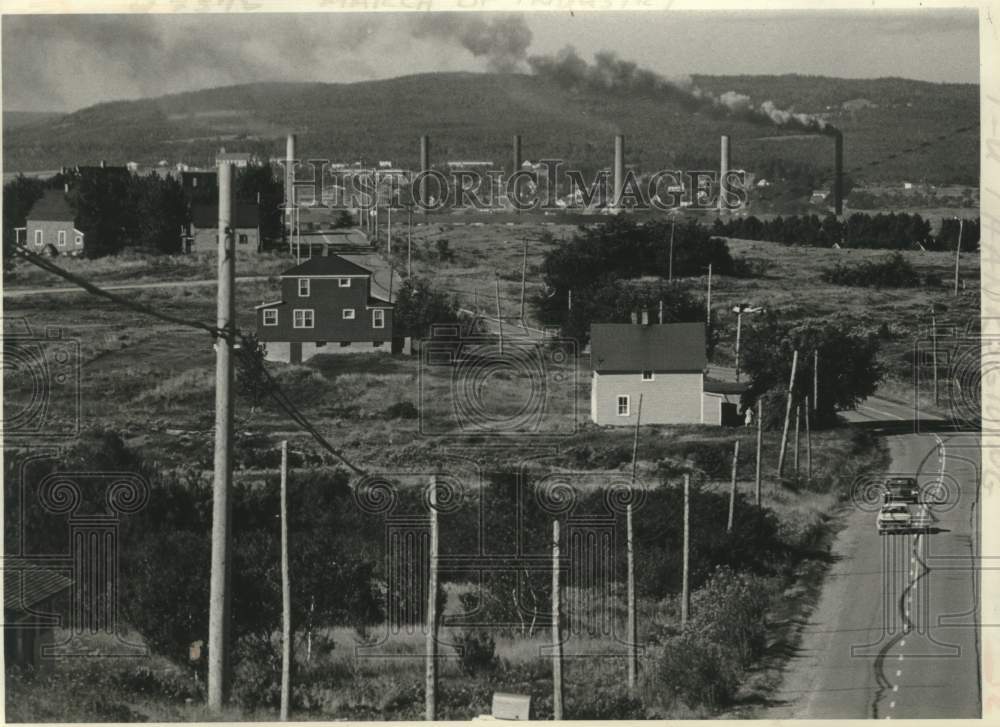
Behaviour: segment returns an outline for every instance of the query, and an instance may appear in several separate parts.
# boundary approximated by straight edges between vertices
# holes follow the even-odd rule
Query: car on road
[[[884,503],[900,502],[918,504],[920,491],[916,478],[910,477],[890,477],[885,480],[883,484],[884,490]]]
[[[905,532],[912,528],[913,524],[913,517],[908,505],[904,503],[886,503],[882,507],[877,517],[877,530],[880,535],[892,532]]]

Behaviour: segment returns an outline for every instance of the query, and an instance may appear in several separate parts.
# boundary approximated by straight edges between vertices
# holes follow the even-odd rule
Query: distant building
[[[224,162],[228,162],[238,168],[242,168],[257,164],[258,160],[256,156],[249,152],[227,152],[223,146],[216,156],[216,165]]]
[[[35,204],[27,216],[25,232],[25,245],[34,252],[51,255],[81,255],[85,248],[85,234],[76,227],[76,214],[67,200],[64,191],[48,190]]]
[[[258,339],[264,344],[268,360],[300,363],[318,354],[391,351],[393,335],[393,305],[388,301],[372,295],[372,272],[335,254],[328,257],[315,257],[281,274],[281,299],[256,306]]]
[[[215,252],[218,248],[218,204],[193,204],[191,210],[191,224],[185,240],[185,252]],[[237,250],[256,252],[261,250],[261,242],[259,212],[255,204],[236,203],[233,208],[233,232]]]

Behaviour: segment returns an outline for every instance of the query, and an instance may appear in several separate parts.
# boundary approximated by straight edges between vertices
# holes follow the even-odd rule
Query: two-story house
[[[256,306],[258,339],[265,345],[267,360],[300,363],[320,353],[391,352],[393,336],[393,304],[372,294],[372,272],[342,257],[334,255],[326,257],[314,257],[281,274],[281,300]]]
[[[191,222],[185,240],[185,252],[216,252],[218,248],[218,204],[194,204],[191,208]],[[261,248],[260,219],[258,207],[254,204],[242,203],[233,204],[232,215],[232,225],[236,249],[251,252],[259,252]]]
[[[26,247],[34,252],[55,255],[79,255],[84,252],[85,236],[76,226],[76,215],[66,198],[64,191],[48,190],[33,206],[26,219]]]

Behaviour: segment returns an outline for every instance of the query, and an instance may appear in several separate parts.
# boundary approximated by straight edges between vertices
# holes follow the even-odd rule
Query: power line
[[[17,254],[29,262],[84,289],[91,294],[104,298],[118,305],[143,314],[178,325],[205,331],[217,338],[225,338],[228,332],[215,326],[170,315],[102,289],[79,276],[63,269],[45,258],[18,245]],[[239,354],[265,377],[267,393],[289,417],[322,446],[356,474],[363,476],[367,474],[364,470],[351,462],[345,455],[326,440],[311,421],[297,408],[263,364],[254,354],[256,343],[246,333],[237,330],[234,334],[240,341]]]

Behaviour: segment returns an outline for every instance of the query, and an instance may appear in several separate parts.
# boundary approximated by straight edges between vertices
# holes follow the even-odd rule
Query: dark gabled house
[[[194,204],[191,208],[191,224],[186,236],[185,245],[185,252],[216,252],[218,248],[218,204]],[[257,252],[261,251],[260,216],[257,204],[237,203],[233,207],[233,231],[236,249]]]
[[[333,255],[326,257],[315,257],[281,273],[281,299],[256,306],[258,339],[265,345],[267,360],[299,363],[321,353],[391,352],[393,337],[393,305],[388,301],[372,295],[372,272],[340,256]]]
[[[77,228],[77,215],[67,200],[64,191],[48,190],[33,206],[26,219],[26,233],[25,246],[34,252],[52,255],[79,255],[84,252],[85,234]]]

